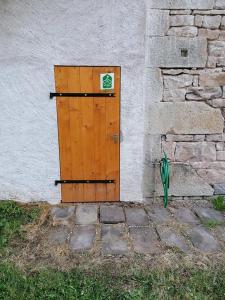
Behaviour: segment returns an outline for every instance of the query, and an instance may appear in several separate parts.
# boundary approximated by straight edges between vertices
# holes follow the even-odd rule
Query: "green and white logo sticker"
[[[100,89],[103,90],[114,89],[114,73],[103,73],[105,74],[100,74]]]

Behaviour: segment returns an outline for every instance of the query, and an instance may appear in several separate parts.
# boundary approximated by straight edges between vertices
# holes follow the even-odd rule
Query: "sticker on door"
[[[103,90],[114,89],[114,73],[103,73],[105,74],[100,74],[100,89]]]

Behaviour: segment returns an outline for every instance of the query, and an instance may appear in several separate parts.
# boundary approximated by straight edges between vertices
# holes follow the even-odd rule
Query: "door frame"
[[[122,71],[122,67],[118,65],[62,65],[58,64],[60,65],[54,65],[54,71],[55,73],[55,68],[60,67],[93,67],[91,68],[99,67],[97,68],[105,67],[103,68],[111,67],[115,67],[119,68],[120,80],[119,100],[119,133],[120,137],[119,141],[119,159],[118,163],[119,169],[118,171],[119,175],[118,174],[119,182],[119,200],[117,201],[109,201],[113,203],[120,202],[121,196],[121,148],[120,146],[121,142],[121,83],[122,79],[121,77]],[[59,119],[57,107],[57,104],[55,104],[56,106],[56,111],[57,119],[56,117],[57,125],[58,145],[58,155],[59,167],[60,179],[61,177],[61,165],[60,156],[59,137]],[[92,203],[107,203],[107,201],[97,202],[64,202],[62,199],[62,194],[61,189],[60,187],[60,192],[61,198],[60,202],[64,204],[70,204],[87,203],[91,204]],[[55,76],[54,79],[54,83],[56,83],[55,80]]]

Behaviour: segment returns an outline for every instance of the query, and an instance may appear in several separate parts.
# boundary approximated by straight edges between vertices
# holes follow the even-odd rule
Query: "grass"
[[[213,199],[212,201],[214,209],[218,210],[219,211],[225,211],[225,204],[224,197],[222,196],[218,196],[218,197]]]
[[[158,299],[225,299],[225,268],[217,268],[205,270],[189,269],[181,269],[162,271],[151,271],[145,272],[128,270],[118,274],[114,274],[107,271],[95,270],[88,274],[83,271],[77,269],[69,272],[65,272],[53,270],[44,270],[27,273],[18,270],[12,265],[3,262],[0,266],[0,299],[9,300],[27,299],[32,300],[42,299],[49,300],[94,300],[110,300],[135,299],[139,300]]]
[[[18,237],[22,237],[22,233],[21,226],[32,222],[36,219],[39,213],[39,209],[38,208],[30,207],[25,207],[21,206],[17,203],[12,201],[0,201],[0,250],[6,247],[9,243],[12,238]]]
[[[218,226],[223,224],[223,222],[215,220],[207,220],[209,221],[204,221],[203,224],[204,226],[210,229],[212,229]]]

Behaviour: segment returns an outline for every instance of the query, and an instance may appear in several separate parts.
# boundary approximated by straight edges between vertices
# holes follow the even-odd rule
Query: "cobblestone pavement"
[[[127,255],[136,253],[145,255],[161,253],[165,249],[172,248],[184,253],[202,252],[207,254],[224,252],[225,246],[225,215],[209,207],[203,206],[198,206],[186,207],[182,205],[172,205],[167,210],[158,204],[142,206],[117,203],[119,204],[83,204],[59,206],[51,207],[49,220],[51,230],[47,230],[47,238],[51,245],[67,245],[70,252],[82,252],[91,251],[94,247],[102,255]]]

